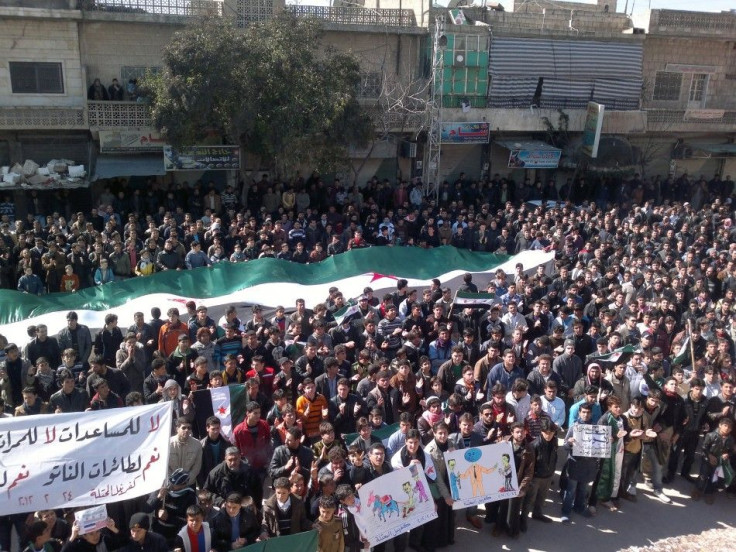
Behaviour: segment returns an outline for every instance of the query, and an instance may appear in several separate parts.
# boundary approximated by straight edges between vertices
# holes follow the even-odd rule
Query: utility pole
[[[445,24],[444,14],[435,17],[435,23],[432,53],[432,69],[431,73],[432,85],[431,100],[428,104],[427,114],[428,118],[428,145],[425,163],[426,186],[425,191],[425,196],[433,196],[437,201],[441,181],[441,138],[444,78],[444,52],[447,45],[447,38],[444,32]]]

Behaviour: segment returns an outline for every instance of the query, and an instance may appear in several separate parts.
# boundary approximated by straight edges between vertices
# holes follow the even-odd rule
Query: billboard
[[[240,166],[240,150],[238,146],[194,146],[177,149],[169,145],[163,147],[165,171],[213,170],[238,170]]]
[[[583,133],[582,144],[582,151],[590,157],[595,159],[597,156],[603,121],[605,106],[594,102],[588,102],[586,117]]]
[[[490,124],[486,122],[467,123],[459,122],[453,123],[449,122],[447,123],[442,123],[441,132],[441,143],[450,144],[484,144],[489,142],[490,132]]]

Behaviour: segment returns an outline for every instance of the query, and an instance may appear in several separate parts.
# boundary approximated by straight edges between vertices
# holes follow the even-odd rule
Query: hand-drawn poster
[[[573,426],[573,455],[577,456],[599,458],[609,458],[611,455],[611,426],[583,424],[578,423]]]
[[[516,497],[519,493],[512,446],[509,442],[466,449],[460,449],[446,453],[444,457],[446,462],[451,494],[454,501],[453,509],[461,509],[477,505]]]
[[[373,547],[394,537],[437,518],[429,486],[423,470],[411,465],[382,476],[364,485],[359,489],[360,509],[356,516],[356,522],[361,531]]]

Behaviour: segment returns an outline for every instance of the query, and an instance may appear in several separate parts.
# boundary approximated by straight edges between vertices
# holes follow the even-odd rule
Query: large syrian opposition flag
[[[319,263],[305,265],[269,258],[242,263],[220,263],[215,266],[182,271],[166,271],[147,277],[138,277],[81,290],[75,293],[56,293],[38,297],[10,290],[0,290],[0,334],[20,346],[28,343],[27,327],[31,324],[47,324],[50,336],[57,333],[66,326],[65,314],[72,309],[78,312],[80,322],[93,330],[102,328],[106,313],[118,314],[120,327],[125,328],[132,324],[134,312],[143,312],[148,320],[151,308],[156,305],[165,314],[169,307],[177,306],[182,314],[186,314],[184,304],[189,300],[208,307],[213,318],[217,319],[227,305],[259,304],[267,308],[282,305],[291,310],[298,298],[304,298],[308,308],[327,299],[330,286],[336,286],[349,298],[361,295],[365,286],[371,286],[378,297],[384,291],[395,291],[397,279],[406,278],[410,287],[428,287],[434,277],[450,287],[459,287],[466,272],[476,275],[486,275],[500,268],[511,274],[517,263],[523,263],[526,272],[533,273],[538,265],[546,265],[552,270],[554,252],[528,251],[512,257],[464,250],[445,246],[429,250],[405,247],[374,247],[346,252]],[[485,284],[482,277],[476,279],[479,285]],[[241,318],[248,315],[240,311]]]
[[[247,396],[244,384],[233,384],[217,388],[206,389],[193,392],[193,399],[195,410],[195,434],[201,438],[206,435],[206,420],[211,416],[216,416],[221,421],[221,434],[233,443],[233,429],[245,419]]]
[[[387,446],[389,438],[399,429],[399,422],[393,424],[385,426],[377,430],[372,430],[372,436],[376,437],[380,439],[384,446]],[[348,446],[349,445],[358,438],[359,434],[357,433],[353,433],[349,434],[345,434],[344,441]]]

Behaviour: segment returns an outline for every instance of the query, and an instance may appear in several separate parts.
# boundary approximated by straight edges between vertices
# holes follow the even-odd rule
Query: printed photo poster
[[[477,505],[516,497],[519,493],[512,446],[510,442],[505,442],[486,446],[455,450],[444,454],[446,464],[451,494],[454,500],[453,509],[461,509]]]
[[[399,470],[395,470],[364,485],[358,491],[360,505],[356,515],[356,522],[361,531],[373,547],[437,518],[431,493],[424,471],[414,464]]]
[[[611,454],[611,427],[606,425],[600,425],[582,424],[578,423],[573,426],[573,456],[600,458],[610,458]]]

